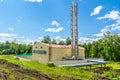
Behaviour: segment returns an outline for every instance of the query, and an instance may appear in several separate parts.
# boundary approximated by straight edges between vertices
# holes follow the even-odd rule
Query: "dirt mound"
[[[7,77],[8,75],[9,74],[3,71],[0,71],[0,79],[5,80],[6,80],[9,78]]]
[[[98,67],[93,69],[94,73],[96,73],[98,74],[94,76],[96,76],[96,80],[112,80],[106,77],[101,76],[104,72],[109,71],[110,71],[111,68],[109,67]]]
[[[100,67],[93,69],[95,73],[102,74],[106,71],[110,71],[110,67],[103,67],[105,68],[101,67]]]
[[[118,73],[116,74],[120,75],[120,69],[115,71]]]
[[[96,78],[96,80],[112,80],[106,77],[102,77],[97,75]]]
[[[39,73],[38,71],[35,71],[36,70],[24,69],[23,67],[20,66],[15,64],[16,64],[10,63],[5,60],[0,59],[0,65],[4,65],[4,67],[8,68],[12,70],[12,73],[16,74],[17,75],[19,73],[19,74],[24,74],[24,75],[27,75],[36,78],[37,80],[52,80],[48,76]],[[9,80],[8,77],[7,77],[9,74],[11,74],[11,73],[7,73],[3,71],[0,71],[0,79],[2,79],[2,80]],[[15,79],[21,80],[21,79],[18,78]],[[23,79],[22,80],[23,80]]]

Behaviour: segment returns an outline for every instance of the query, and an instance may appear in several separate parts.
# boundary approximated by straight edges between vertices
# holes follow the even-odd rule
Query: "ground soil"
[[[117,72],[117,73],[120,77],[120,69],[115,71]]]
[[[96,67],[98,68],[94,68],[93,70],[95,73],[102,74],[106,71],[110,71],[110,67]]]
[[[112,80],[106,77],[102,77],[101,75],[106,71],[110,71],[110,67],[103,67],[105,68],[101,67],[98,67],[93,69],[94,73],[97,73],[97,75],[95,75],[97,80]]]
[[[30,80],[34,79],[39,80],[51,80],[48,76],[41,74],[37,71],[28,69],[24,69],[24,68],[18,65],[11,63],[10,63],[5,60],[0,59],[0,67],[1,67],[5,68],[3,69],[4,70],[0,69],[0,80],[14,80],[12,79],[17,80]]]

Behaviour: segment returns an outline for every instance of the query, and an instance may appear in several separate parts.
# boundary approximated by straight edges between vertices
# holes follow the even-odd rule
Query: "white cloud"
[[[108,31],[111,31],[109,32],[117,30],[120,31],[120,23],[116,23],[114,24],[109,25],[105,26],[102,30],[101,28],[101,32],[98,34],[94,34],[94,36],[99,37],[103,37],[104,35],[103,34]]]
[[[56,28],[56,32],[60,32],[65,29],[62,27],[58,27],[60,28]]]
[[[53,39],[58,40],[62,38],[59,36],[57,36]]]
[[[25,39],[23,40],[17,40],[15,41],[19,44],[33,44],[36,40],[29,39]]]
[[[9,29],[7,30],[14,31],[14,28],[10,27],[11,28],[7,28]]]
[[[38,37],[39,41],[42,41],[43,39],[43,37]]]
[[[24,39],[26,37],[22,36],[17,36],[13,38],[20,39]]]
[[[99,34],[94,34],[94,36],[99,37],[103,37],[103,34],[105,33],[97,33]]]
[[[85,38],[81,37],[80,39],[79,37],[79,42],[82,43],[90,43],[94,41],[97,41],[101,38]]]
[[[48,32],[60,32],[64,30],[64,28],[63,27],[60,27],[56,28],[49,28],[44,31]]]
[[[52,21],[51,25],[58,27],[60,24],[56,21]]]
[[[60,26],[60,24],[56,21],[52,21],[51,25],[56,27],[54,28],[48,28],[44,30],[47,32],[60,32],[64,30],[64,28]]]
[[[48,28],[44,30],[47,32],[55,32],[56,28]]]
[[[26,0],[24,1],[33,2],[39,2],[39,3],[43,1],[44,0]]]
[[[102,17],[98,17],[97,19],[102,20],[103,19],[107,19],[116,20],[120,19],[120,15],[119,17],[120,12],[118,11],[113,10],[108,14],[106,14],[106,15]]]
[[[0,33],[0,37],[16,37],[18,35],[16,34],[12,34],[4,33]]]
[[[110,31],[115,31],[116,30],[120,31],[120,12],[118,11],[113,10],[108,13],[110,14],[105,14],[105,16],[96,18],[100,20],[108,19],[108,21],[111,20],[115,21],[115,23],[108,25],[106,25],[102,30],[101,28],[101,33],[100,33],[95,36],[99,36],[103,34],[104,32],[108,31],[112,32]]]
[[[120,31],[120,22],[119,22],[112,24],[105,27],[109,27],[109,31],[118,30]]]
[[[91,16],[99,14],[100,12],[103,8],[103,6],[101,5],[97,7],[96,7],[92,13],[89,15]]]
[[[0,38],[0,43],[5,43],[3,42],[9,41],[9,42],[13,40],[11,38],[1,37]]]
[[[66,40],[60,37],[61,36],[57,36],[54,38],[57,42],[61,41],[65,41]]]

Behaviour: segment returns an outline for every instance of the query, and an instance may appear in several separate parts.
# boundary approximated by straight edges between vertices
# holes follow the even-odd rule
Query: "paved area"
[[[54,63],[56,65],[61,67],[62,66],[66,66],[73,67],[77,66],[75,67],[80,66],[87,66],[98,65],[102,65],[103,64],[104,65],[108,63],[102,59],[85,59],[83,60],[70,60],[56,61],[51,61],[48,63]]]

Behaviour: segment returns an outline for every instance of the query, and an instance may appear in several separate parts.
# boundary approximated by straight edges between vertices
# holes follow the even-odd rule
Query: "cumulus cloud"
[[[31,45],[37,40],[29,39],[24,39],[20,40],[16,40],[17,43],[20,44],[31,44]]]
[[[57,36],[54,38],[57,42],[61,41],[65,41],[66,40],[60,37],[61,36]]]
[[[47,32],[60,32],[64,30],[64,28],[60,26],[60,24],[56,21],[52,21],[51,25],[56,27],[52,28],[48,28],[44,30]]]
[[[60,36],[56,36],[54,39],[57,40],[62,38]]]
[[[94,34],[94,36],[99,37],[103,37],[103,34],[105,33],[97,33],[99,34]]]
[[[43,1],[44,0],[26,0],[24,1],[31,2],[39,2],[39,3]]]
[[[9,29],[7,30],[14,31],[14,28],[10,27],[11,28],[7,28]]]
[[[0,37],[16,37],[18,35],[16,34],[12,34],[4,33],[0,33]]]
[[[44,30],[47,32],[60,32],[64,30],[64,28],[63,27],[60,27],[56,28],[48,28]]]
[[[51,25],[58,27],[60,24],[56,21],[52,21]]]
[[[9,41],[10,42],[15,41],[20,44],[31,44],[35,42],[37,40],[29,39],[27,37],[27,40],[24,36],[20,36],[16,34],[2,33],[0,33],[0,43],[5,43],[3,42]]]
[[[113,10],[108,14],[106,14],[106,15],[102,17],[98,17],[97,19],[102,20],[103,19],[107,19],[116,20],[120,19],[120,15],[119,17],[120,12],[118,11]]]
[[[82,43],[92,43],[93,41],[97,41],[102,38],[87,38],[81,37],[80,39],[79,37],[79,42]]]
[[[99,14],[100,12],[103,8],[103,6],[101,5],[97,7],[96,7],[90,15],[91,16]]]
[[[104,26],[106,27],[101,30],[113,31],[116,30],[120,31],[120,22],[115,23],[110,25]]]
[[[111,11],[107,14],[104,15],[104,16],[96,18],[99,20],[104,20],[105,19],[109,21],[110,20],[116,21],[115,22],[115,23],[108,25],[106,25],[102,30],[101,28],[101,33],[97,34],[96,35],[96,36],[103,35],[103,33],[107,32],[105,31],[111,31],[109,32],[113,31],[117,31],[116,30],[120,31],[120,12],[118,11],[113,10]]]

